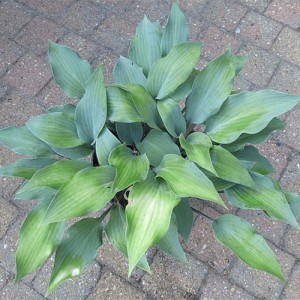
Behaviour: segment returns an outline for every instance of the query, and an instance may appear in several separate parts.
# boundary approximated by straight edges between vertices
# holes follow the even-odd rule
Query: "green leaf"
[[[187,98],[186,105],[186,118],[189,124],[200,124],[205,122],[208,118],[217,113],[225,100],[227,99],[231,92],[233,87],[233,80],[235,76],[235,68],[233,64],[233,57],[229,49],[226,53],[212,61],[201,71],[199,72],[194,81],[192,90]]]
[[[153,63],[161,57],[161,51],[160,47],[161,39],[161,33],[159,29],[156,24],[149,21],[145,15],[143,20],[138,25],[136,30],[136,34],[133,40],[131,41],[128,55],[130,59],[143,68],[145,75],[148,75],[150,69]]]
[[[246,161],[249,162],[253,162],[254,164],[251,168],[252,171],[259,173],[263,175],[266,175],[273,172],[274,170],[267,158],[261,155],[256,147],[252,146],[245,146],[244,149],[233,153],[235,157],[236,157],[240,160]]]
[[[110,218],[105,228],[106,235],[110,243],[114,248],[122,253],[128,258],[127,249],[126,230],[127,226],[125,213],[124,209],[121,205],[117,204],[117,205],[113,207],[110,211]],[[137,264],[139,268],[147,272],[150,272],[150,268],[145,255],[144,254]]]
[[[219,146],[213,146],[210,150],[210,152],[212,163],[216,172],[220,178],[225,180],[231,182],[247,186],[253,186],[255,185],[252,179],[247,170],[235,156],[225,149]]]
[[[124,142],[128,145],[132,145],[136,143],[141,141],[143,134],[143,127],[141,123],[116,123],[116,128],[118,136],[122,142]]]
[[[26,126],[21,127],[9,127],[0,129],[0,143],[2,144],[14,152],[21,155],[37,157],[41,157],[54,156],[55,154],[53,150],[45,143],[39,139],[28,130]]]
[[[164,29],[161,42],[162,55],[164,56],[168,54],[175,45],[186,42],[188,39],[188,28],[185,16],[178,6],[177,2],[174,1],[171,10],[169,14],[167,23]]]
[[[15,197],[16,200],[26,200],[24,201],[30,200],[34,200],[38,199],[42,201],[45,199],[52,199],[56,193],[58,191],[53,189],[46,187],[35,190],[32,190],[24,192],[20,192],[20,189],[17,193]]]
[[[189,43],[185,43],[179,44],[173,47],[170,53],[165,57],[160,59],[153,64],[149,72],[149,75],[147,81],[147,88],[150,93],[154,98],[159,99],[164,99],[169,97],[179,86],[185,82],[192,73],[193,69],[196,64],[200,54],[201,45],[198,43],[187,42]]]
[[[188,198],[182,198],[179,204],[175,207],[173,211],[176,216],[177,223],[178,227],[178,232],[183,238],[186,243],[188,242],[193,225],[194,219],[193,212],[190,206]]]
[[[98,211],[108,203],[114,196],[111,187],[113,183],[115,175],[115,168],[107,165],[105,166],[87,168],[76,173],[73,178],[60,189],[55,196],[48,208],[43,223],[51,223],[60,221]]]
[[[61,105],[51,107],[48,109],[47,110],[48,113],[58,112],[62,112],[67,113],[75,114],[76,106],[72,104],[67,104],[63,106],[59,106]]]
[[[129,194],[129,202],[125,209],[128,227],[127,228],[127,246],[129,265],[129,275],[135,266],[148,248],[160,240],[166,233],[169,227],[171,217],[173,209],[179,202],[180,200],[172,191],[166,182],[161,179],[155,179],[153,172],[149,172],[147,180],[143,182],[135,184]]]
[[[107,105],[106,92],[102,70],[102,66],[99,66],[87,82],[85,94],[79,102],[76,107],[75,116],[75,121],[78,134],[79,138],[84,141],[88,144],[92,144],[96,140],[104,125],[106,121],[107,111]]]
[[[245,209],[258,209],[263,210],[271,217],[278,220],[284,221],[289,224],[295,227],[299,227],[295,218],[283,193],[274,189],[274,186],[271,180],[264,176],[256,173],[252,173],[252,177],[256,185],[254,188],[252,188],[240,185],[236,185],[230,188],[225,190],[226,197],[231,203],[240,208]]]
[[[114,181],[113,188],[114,192],[120,191],[135,183],[136,182],[140,182],[146,180],[149,169],[149,160],[145,154],[141,155],[136,155],[132,152],[130,148],[126,147],[127,146],[123,144],[116,147],[111,153],[108,159],[109,164],[116,167],[116,176]]]
[[[183,262],[188,262],[188,261],[184,252],[178,239],[177,224],[176,217],[173,213],[172,215],[168,231],[166,233],[157,243],[159,249],[163,251],[170,256],[171,256]]]
[[[178,103],[177,103],[171,99],[164,99],[166,100],[158,101],[157,104],[157,108],[164,125],[168,131],[172,136],[177,138],[180,134],[185,132],[186,130],[186,123]]]
[[[179,138],[180,144],[185,151],[188,158],[199,165],[200,167],[205,169],[218,176],[213,166],[210,155],[210,148],[212,147],[212,143],[208,136],[203,133],[199,132],[194,132],[187,137],[186,141],[182,133]]]
[[[300,217],[300,198],[297,194],[288,192],[289,193],[284,193],[286,199],[296,219]]]
[[[50,256],[63,237],[64,233],[65,224],[64,222],[49,224],[41,226],[40,224],[51,199],[52,198],[45,200],[30,212],[21,227],[18,242],[16,253],[16,282],[20,281],[25,276],[34,271],[44,260]]]
[[[68,238],[64,239],[56,251],[54,267],[51,276],[48,287],[47,294],[54,290],[56,287],[66,280],[74,277],[80,274],[83,270],[96,256],[97,249],[102,245],[102,234],[103,230],[101,220],[98,218],[87,218],[79,221],[73,225],[68,230]]]
[[[223,145],[225,148],[231,152],[234,152],[244,148],[245,144],[260,144],[267,140],[272,132],[275,130],[283,130],[285,127],[285,123],[279,119],[277,118],[273,118],[268,125],[264,129],[259,132],[255,134],[243,134],[236,140],[232,143]]]
[[[121,56],[118,61],[114,68],[113,72],[113,76],[115,83],[120,84],[138,84],[143,86],[146,87],[146,78],[143,72],[143,69],[137,65],[132,61],[122,56]]]
[[[165,155],[160,165],[156,171],[158,177],[161,177],[167,181],[169,185],[176,194],[181,197],[196,197],[201,199],[206,200],[212,201],[224,207],[226,207],[219,195],[215,189],[212,183],[204,174],[193,162],[186,160],[180,156],[173,154]]]
[[[148,158],[151,165],[154,166],[158,166],[163,158],[165,154],[175,154],[180,155],[180,151],[177,145],[173,141],[169,135],[165,132],[154,129],[153,128],[141,142],[136,144],[138,151],[142,154],[146,154]]]
[[[117,146],[121,144],[120,142],[114,135],[107,127],[104,127],[97,140],[96,141],[96,152],[97,158],[101,166],[102,165],[107,165],[108,163],[108,158],[112,150]]]
[[[228,144],[234,141],[243,133],[254,134],[259,132],[267,126],[273,118],[290,110],[300,102],[300,96],[291,95],[271,90],[265,90],[257,92],[242,92],[234,95],[230,95],[218,113],[208,120],[206,129],[207,133],[213,141],[220,143]]]
[[[121,86],[112,85],[107,87],[108,119],[112,122],[122,122],[127,123],[138,122],[142,122],[143,120],[136,108],[133,101],[131,94]]]
[[[26,179],[30,179],[36,172],[44,167],[53,163],[57,161],[56,160],[49,158],[36,158],[32,159],[24,159],[18,160],[15,162],[9,165],[4,166],[0,168],[0,176],[10,176],[21,177]]]
[[[48,56],[49,62],[51,66],[54,78],[58,85],[63,89],[67,96],[80,99],[84,95],[86,83],[92,74],[92,69],[88,61],[82,60],[76,52],[69,48],[59,44],[49,41],[48,48]]]
[[[84,144],[71,148],[61,148],[53,146],[50,147],[59,155],[74,160],[86,157],[90,155],[93,149],[92,145]]]
[[[43,168],[33,175],[33,177],[17,192],[20,193],[28,191],[39,189],[44,187],[48,187],[52,189],[58,190],[65,184],[69,182],[76,173],[83,169],[90,167],[90,163],[83,161],[65,160],[61,160]]]
[[[228,215],[223,215],[212,223],[213,228],[216,239],[236,254],[239,258],[252,267],[259,270],[267,272],[274,275],[284,282],[285,280],[275,255],[262,236],[257,234],[254,228],[249,223],[237,216],[226,214]]]
[[[44,114],[36,116],[29,120],[26,124],[27,128],[37,137],[48,144],[52,145],[56,147],[66,148],[70,148],[78,146],[83,144],[84,142],[80,140],[77,134],[76,126],[74,120],[74,115],[67,113],[56,112],[54,113]]]

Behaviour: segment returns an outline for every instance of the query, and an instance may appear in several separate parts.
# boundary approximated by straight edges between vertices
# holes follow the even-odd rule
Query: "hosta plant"
[[[194,198],[216,204],[226,209],[227,202],[241,209],[262,210],[266,217],[282,221],[298,228],[296,219],[300,213],[300,198],[294,194],[284,192],[276,181],[270,177],[272,166],[253,144],[261,144],[275,130],[284,129],[284,123],[277,117],[300,103],[300,97],[271,90],[255,92],[233,90],[233,81],[245,62],[245,57],[233,55],[230,50],[211,61],[201,71],[196,68],[201,52],[201,43],[189,41],[186,20],[178,5],[174,1],[165,28],[145,17],[139,24],[129,47],[128,58],[120,57],[113,71],[114,83],[105,85],[102,66],[94,69],[74,51],[57,43],[49,42],[49,61],[55,81],[70,98],[77,99],[77,105],[53,106],[44,114],[34,117],[21,127],[8,127],[0,130],[0,142],[13,151],[26,157],[0,169],[1,175],[22,177],[26,180],[15,196],[22,201],[39,199],[35,208],[31,210],[21,227],[16,255],[16,282],[30,273],[55,252],[55,261],[48,288],[49,293],[67,279],[79,275],[95,257],[104,235],[114,248],[128,257],[129,276],[135,267],[150,272],[146,254],[148,248],[154,246],[180,261],[188,262],[181,243],[187,242],[193,225],[193,211],[189,199]],[[265,241],[248,222],[228,212],[216,219],[209,217],[216,239],[252,267],[273,274],[283,281],[284,278],[274,253]],[[72,225],[67,229],[68,220],[74,219]]]

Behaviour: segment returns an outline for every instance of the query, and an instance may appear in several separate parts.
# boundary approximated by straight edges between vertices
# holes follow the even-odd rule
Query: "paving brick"
[[[260,152],[263,155],[269,160],[272,165],[274,169],[274,173],[271,174],[274,179],[279,180],[280,177],[286,166],[288,162],[288,159],[291,153],[291,150],[279,141],[277,141],[272,138],[260,145],[257,145]],[[278,132],[273,135],[276,136],[281,133]]]
[[[13,276],[11,276],[11,274],[2,267],[0,265],[0,291],[1,289],[1,288],[5,286],[9,281],[13,280]]]
[[[15,40],[22,45],[26,47],[32,51],[39,54],[47,52],[48,46],[48,41],[49,39],[55,42],[62,36],[64,32],[63,28],[41,16],[36,16],[24,27],[22,29],[16,37]]]
[[[90,300],[106,299],[111,300],[125,300],[123,299],[137,300],[146,299],[146,295],[130,284],[124,280],[109,271],[105,271],[105,273],[101,276],[100,280],[91,293],[87,299]]]
[[[293,30],[287,27],[285,27],[281,32],[275,42],[272,48],[272,51],[276,54],[285,59],[300,66],[299,46],[300,42],[300,33]]]
[[[156,299],[193,299],[202,283],[207,271],[207,267],[201,262],[196,260],[190,256],[188,256],[189,263],[185,264],[186,263],[179,262],[174,259],[168,257],[161,253],[158,253],[155,257],[152,266],[153,274],[147,274],[142,278],[142,282],[143,289]]]
[[[239,32],[240,30],[239,36],[250,41],[254,44],[266,49],[270,48],[272,44],[276,38],[282,27],[280,24],[272,20],[253,11],[250,11],[242,20],[239,26]]]
[[[300,241],[299,230],[294,228],[290,227],[284,237],[283,242],[285,251],[289,252],[290,253],[296,257],[298,259],[300,259]]]
[[[78,32],[84,34],[92,34],[97,26],[105,19],[106,15],[106,10],[95,5],[91,3],[86,0],[81,0],[72,5],[71,7],[67,12],[61,19],[63,25],[70,29]]]
[[[201,19],[199,20],[203,19],[203,15],[202,10],[207,2],[209,2],[209,0],[198,0],[194,1],[186,0],[181,0],[180,2],[180,6],[184,13],[188,15],[191,15],[195,17]]]
[[[253,83],[258,85],[263,86],[267,85],[271,77],[279,62],[279,58],[269,53],[254,46],[247,42],[241,49],[239,53],[241,55],[247,56],[249,58],[240,74],[247,80]]]
[[[11,65],[13,63],[20,57],[24,54],[24,48],[16,43],[1,35],[0,40],[0,46],[1,44],[0,53],[0,76],[4,74]]]
[[[269,16],[278,21],[286,24],[293,28],[298,29],[300,26],[300,3],[299,1],[279,0],[273,0],[269,5],[265,13],[268,17]]]
[[[279,66],[271,80],[268,86],[269,88],[277,90],[284,92],[295,94],[300,94],[300,67],[290,64],[286,62],[280,62]]]
[[[108,47],[113,50],[116,55],[122,55],[127,57],[128,47],[129,49],[129,43],[135,33],[135,27],[130,23],[126,20],[123,19],[118,16],[113,15],[105,20],[98,28],[95,34],[95,38],[104,45]]]
[[[37,300],[43,300],[44,298],[29,286],[21,282],[15,285],[14,284],[13,282],[10,282],[1,290],[0,295],[2,299],[7,300],[20,299],[20,300],[24,299]]]
[[[0,213],[1,217],[0,222],[0,239],[3,237],[6,232],[8,228],[13,222],[16,218],[18,213],[18,209],[2,197],[0,195]]]
[[[263,211],[259,210],[240,210],[238,214],[240,217],[247,221],[254,227],[258,234],[262,235],[265,238],[274,243],[278,245],[285,231],[286,225],[285,223],[275,220],[271,219],[268,217],[266,215]]]
[[[285,300],[298,299],[300,292],[299,280],[300,276],[300,267],[299,263],[294,266],[290,279],[289,277],[289,282],[284,291],[281,297],[282,300]]]
[[[96,284],[100,275],[101,269],[100,265],[96,261],[92,261],[83,271],[80,275],[71,279],[66,281],[59,286],[46,298],[51,299],[62,299],[66,297],[66,291],[68,291],[67,299],[85,299],[89,294],[91,290]],[[35,289],[44,295],[46,292],[49,279],[51,274],[54,261],[52,256],[45,264],[37,274],[32,284]]]
[[[214,0],[208,2],[208,5],[206,5],[202,12],[203,16],[209,21],[213,22],[216,25],[224,28],[230,31],[234,30],[242,17],[246,14],[247,8],[232,0]]]
[[[205,22],[197,19],[195,18],[188,18],[187,22],[189,26],[189,32],[188,30],[189,35],[189,39],[192,41],[199,41],[198,37],[201,31],[202,32],[204,30],[205,26]],[[197,66],[198,68],[198,65]]]
[[[34,54],[28,53],[23,56],[5,75],[3,81],[7,84],[13,86],[23,93],[32,96],[36,95],[51,78],[51,74],[50,70],[42,58],[38,57]]]
[[[123,14],[127,12],[128,8],[134,1],[135,0],[91,0],[93,3],[102,7],[117,14]]]
[[[194,224],[190,238],[189,242],[185,246],[184,244],[184,249],[189,252],[195,257],[203,262],[207,263],[218,272],[224,274],[228,273],[229,267],[230,269],[230,264],[234,256],[228,249],[219,243],[215,240],[214,235],[212,228],[212,222],[204,217],[199,215]],[[220,214],[211,208],[205,208],[204,213],[216,219]]]
[[[13,37],[19,29],[21,29],[26,23],[30,21],[31,17],[31,15],[21,7],[21,5],[14,1],[12,2],[5,1],[1,1],[0,6],[0,21],[1,35],[9,37]]]
[[[153,0],[151,1],[136,1],[132,2],[129,6],[126,11],[126,14],[124,14],[123,18],[125,18],[135,27],[137,26],[139,22],[141,22],[144,16],[147,9],[154,1]],[[151,20],[149,21],[155,21],[153,20],[149,19]],[[145,16],[149,17],[148,15]]]
[[[9,93],[10,88],[1,81],[0,82],[0,101],[2,101]]]
[[[273,276],[263,272],[255,270],[249,267],[242,261],[238,259],[229,275],[230,279],[237,284],[246,291],[254,295],[263,299],[279,299],[284,285],[280,280]],[[283,273],[286,278],[288,278],[294,264],[295,260],[293,257],[286,253],[271,245],[271,247],[277,257]]]
[[[251,83],[244,78],[240,75],[239,75],[235,78],[234,83],[234,89],[241,90],[250,90],[251,86]]]
[[[238,0],[240,3],[250,7],[251,8],[256,10],[260,12],[263,12],[267,7],[270,1],[271,0]]]
[[[217,300],[222,300],[226,299],[237,300],[239,299],[244,300],[254,300],[255,298],[237,286],[233,284],[224,277],[214,273],[210,272],[206,278],[205,283],[201,288],[201,295],[199,299],[204,300],[212,299]]]
[[[238,50],[241,44],[241,42],[232,35],[225,31],[217,28],[215,27],[209,27],[199,34],[199,38],[202,43],[203,41],[202,56],[203,56],[208,59],[212,59],[224,53],[229,46],[235,54]]]

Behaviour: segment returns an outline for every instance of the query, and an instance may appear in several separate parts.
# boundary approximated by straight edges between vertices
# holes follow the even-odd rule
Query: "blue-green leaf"
[[[141,123],[116,123],[116,128],[118,136],[122,142],[124,142],[128,145],[132,145],[141,141],[143,134],[143,127]]]

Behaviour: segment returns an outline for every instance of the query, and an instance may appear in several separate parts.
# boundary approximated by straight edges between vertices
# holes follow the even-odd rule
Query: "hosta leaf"
[[[44,167],[53,163],[57,161],[56,160],[49,158],[36,158],[32,159],[24,159],[18,160],[15,162],[9,165],[4,166],[0,168],[0,176],[10,176],[21,177],[26,179],[30,179],[36,172]]]
[[[54,78],[58,85],[63,89],[67,96],[80,99],[83,95],[85,91],[85,85],[89,78],[92,74],[92,69],[88,61],[82,60],[76,52],[69,48],[59,44],[49,41],[48,48],[48,56],[49,62],[51,66]]]
[[[57,190],[64,184],[69,182],[74,175],[81,170],[87,168],[91,166],[88,162],[82,161],[66,160],[62,160],[45,167],[37,172],[17,193],[20,193],[41,188],[46,187]]]
[[[252,267],[259,270],[267,272],[274,275],[284,282],[285,280],[281,271],[275,255],[262,236],[257,234],[254,228],[249,223],[237,216],[233,215],[223,215],[213,222],[213,228],[216,239],[236,254],[239,258]]]
[[[45,199],[52,199],[56,193],[58,191],[47,187],[44,187],[39,189],[22,192],[20,192],[20,189],[16,194],[15,199],[18,200],[34,200],[38,199],[42,201]]]
[[[152,96],[157,99],[161,99],[168,98],[181,84],[185,82],[192,73],[193,69],[196,64],[200,54],[201,45],[198,43],[187,42],[189,43],[184,43],[174,46],[169,54],[165,57],[160,59],[153,64],[149,72],[149,75],[147,81],[147,88]]]
[[[73,178],[58,191],[48,208],[43,223],[49,223],[56,222],[67,219],[80,216],[100,210],[103,207],[111,200],[114,195],[111,189],[115,175],[115,168],[107,165],[108,166],[93,167],[87,168],[76,173]]]
[[[118,136],[122,142],[124,142],[128,145],[132,145],[136,143],[141,141],[143,134],[143,127],[141,123],[116,123],[116,128]]]
[[[271,133],[275,130],[283,130],[285,127],[285,123],[279,119],[277,118],[273,118],[268,125],[264,129],[259,132],[255,134],[243,134],[236,140],[232,143],[228,144],[226,144],[223,146],[231,152],[234,152],[244,148],[245,144],[260,144],[266,140],[267,140]]]
[[[96,154],[100,165],[104,165],[108,164],[108,158],[112,150],[117,146],[121,144],[120,142],[107,127],[104,127],[97,140],[96,141]]]
[[[169,14],[168,20],[163,32],[161,43],[162,55],[165,56],[171,51],[172,47],[178,44],[186,42],[188,39],[188,28],[185,16],[178,6],[177,2],[174,1],[171,10]]]
[[[186,243],[188,242],[192,228],[194,219],[193,212],[190,206],[188,198],[182,198],[179,204],[175,207],[173,212],[176,216],[177,223],[178,227],[178,232],[183,238]]]
[[[289,224],[295,227],[299,227],[295,218],[283,193],[274,189],[272,182],[262,175],[254,173],[252,173],[252,177],[255,182],[256,186],[253,188],[237,185],[225,190],[226,197],[231,203],[240,208],[247,209],[260,209],[265,211],[272,218],[287,222]]]
[[[252,179],[247,170],[235,156],[225,149],[219,146],[213,146],[210,150],[210,152],[212,163],[216,172],[220,178],[225,180],[231,182],[247,186],[253,186],[254,184]]]
[[[79,102],[76,107],[75,116],[75,121],[78,134],[79,138],[84,141],[88,144],[92,144],[96,140],[106,121],[107,111],[107,105],[106,92],[102,70],[102,66],[99,66],[87,82],[85,94]]]
[[[143,69],[137,65],[132,61],[122,56],[121,56],[118,61],[114,68],[113,72],[114,82],[118,84],[137,84],[141,85],[145,87],[146,85],[146,78],[143,72]]]
[[[50,199],[45,200],[31,211],[28,215],[23,224],[20,231],[16,255],[16,281],[20,280],[25,276],[34,271],[44,260],[50,256],[63,237],[64,233],[65,223],[63,222],[43,225],[39,225],[43,219]]]
[[[126,208],[127,232],[127,246],[129,265],[129,275],[147,249],[161,239],[166,233],[169,227],[171,217],[173,209],[179,202],[180,200],[172,191],[166,182],[161,179],[155,179],[154,174],[150,172],[146,181],[135,184],[129,194],[129,202]]]
[[[187,259],[185,254],[178,239],[178,237],[177,224],[176,217],[173,213],[172,215],[168,231],[166,233],[157,243],[159,249],[163,251],[170,256],[171,256],[183,262],[187,262]]]
[[[56,112],[61,112],[75,114],[76,106],[72,104],[67,104],[63,106],[57,106],[49,107],[51,108],[47,109],[47,112],[51,113]]]
[[[45,143],[39,139],[34,135],[25,127],[9,127],[0,129],[0,143],[2,144],[14,152],[23,155],[28,156],[39,157],[54,156],[55,154],[53,150]]]
[[[133,40],[131,41],[128,55],[130,59],[143,68],[145,75],[147,75],[153,63],[161,57],[161,51],[160,47],[161,39],[161,33],[159,29],[156,24],[149,21],[145,15],[143,20],[138,25],[136,30],[136,34]]]
[[[251,162],[255,163],[254,164],[251,168],[252,171],[257,172],[263,175],[266,175],[273,172],[274,170],[267,158],[261,155],[256,147],[252,146],[245,146],[244,149],[233,153],[235,157],[236,157],[240,160]]]
[[[109,164],[116,167],[116,177],[114,181],[113,188],[114,192],[116,192],[124,189],[136,182],[144,181],[147,177],[149,169],[149,160],[145,154],[141,155],[134,155],[129,147],[125,147],[127,146],[123,144],[116,147],[111,153],[108,159]]]
[[[164,99],[166,100],[158,101],[157,104],[157,108],[164,125],[168,131],[173,137],[178,137],[182,132],[183,134],[186,130],[186,123],[182,113],[179,106],[176,102],[171,99]]]
[[[126,230],[127,226],[125,213],[124,208],[118,204],[110,210],[110,218],[105,228],[106,235],[110,243],[114,248],[122,253],[128,258],[127,249]],[[139,268],[147,272],[150,272],[150,268],[145,255],[144,254],[137,264]]]
[[[96,256],[97,249],[102,245],[102,234],[103,230],[101,220],[98,218],[87,218],[79,221],[73,225],[68,230],[68,238],[64,239],[58,247],[56,252],[54,265],[48,287],[47,294],[54,290],[57,286],[66,280],[74,277],[80,274],[83,270]]]
[[[74,160],[89,156],[91,153],[93,149],[92,145],[84,144],[71,148],[63,148],[52,146],[50,147],[59,155],[70,159],[74,159]]]
[[[203,70],[199,72],[194,81],[192,90],[187,98],[186,105],[186,118],[189,124],[200,124],[204,122],[213,115],[218,112],[223,103],[231,93],[233,85],[233,80],[235,76],[235,68],[233,64],[233,57],[230,51],[228,49],[227,52],[209,63]]]
[[[121,86],[112,85],[107,87],[107,91],[108,119],[112,122],[123,122],[127,123],[136,122],[142,122],[143,120],[139,114],[134,104],[131,96],[129,92],[127,91]]]
[[[169,185],[176,194],[181,197],[195,197],[200,198],[204,200],[209,200],[214,202],[224,207],[226,207],[219,195],[215,189],[212,183],[204,174],[193,162],[186,160],[180,156],[172,154],[167,154],[169,155],[165,155],[159,167],[156,168],[157,176],[163,178],[167,181]]]
[[[185,151],[188,158],[199,165],[200,167],[205,169],[218,176],[213,166],[210,155],[210,148],[212,147],[212,143],[208,136],[203,133],[199,132],[195,132],[195,133],[190,134],[187,139],[191,142],[186,141],[182,133],[179,138],[180,144]]]
[[[76,126],[74,120],[74,115],[67,113],[56,112],[54,113],[44,114],[34,117],[26,123],[27,128],[36,136],[43,141],[47,143],[56,147],[66,148],[70,148],[78,146],[83,144],[84,142],[80,140],[77,134]]]
[[[289,205],[295,217],[298,218],[300,217],[300,198],[297,194],[288,192],[289,193],[284,193],[284,194]]]
[[[259,132],[267,126],[273,118],[288,111],[300,102],[300,96],[291,95],[271,90],[264,90],[257,92],[243,92],[229,96],[228,100],[225,101],[224,104],[218,113],[208,120],[206,129],[207,133],[213,141],[226,144],[233,142],[243,133],[254,134]]]
[[[141,142],[136,144],[138,151],[142,154],[146,153],[151,165],[154,166],[158,166],[163,158],[165,154],[175,154],[180,155],[180,151],[177,145],[173,141],[169,135],[165,132],[154,129],[153,128]]]

